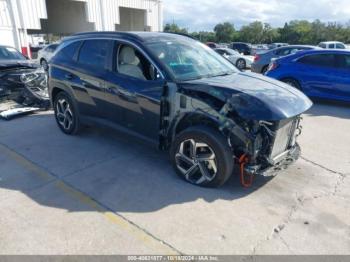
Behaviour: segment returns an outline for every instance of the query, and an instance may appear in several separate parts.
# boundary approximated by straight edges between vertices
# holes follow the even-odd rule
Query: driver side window
[[[140,52],[135,48],[129,45],[122,44],[117,47],[118,53],[117,51],[116,71],[121,74],[134,78],[146,81],[156,80],[160,78],[160,74],[152,63]]]

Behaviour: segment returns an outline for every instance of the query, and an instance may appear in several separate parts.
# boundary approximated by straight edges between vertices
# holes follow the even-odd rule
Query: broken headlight
[[[35,71],[30,73],[26,73],[22,74],[20,78],[21,82],[23,82],[29,91],[34,95],[39,98],[47,99],[49,98],[48,91],[47,79],[47,75],[45,71],[41,69],[39,69]]]

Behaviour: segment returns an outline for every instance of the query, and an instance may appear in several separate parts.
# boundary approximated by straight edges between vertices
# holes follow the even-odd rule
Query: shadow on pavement
[[[41,168],[39,170],[18,160],[14,155],[7,155],[0,151],[0,160],[6,164],[0,166],[0,188],[21,191],[41,205],[64,209],[71,211],[82,211],[80,207],[76,207],[67,201],[55,201],[45,188],[56,180],[60,180],[77,190],[84,193],[104,206],[116,212],[152,212],[173,205],[183,204],[201,199],[207,202],[213,202],[217,200],[233,200],[242,198],[252,193],[269,182],[272,178],[257,177],[253,187],[249,189],[245,189],[240,185],[238,176],[234,174],[224,187],[217,189],[206,189],[191,185],[178,178],[171,166],[167,154],[136,138],[107,128],[87,128],[80,136],[72,137],[62,134],[57,127],[52,115],[41,115],[22,118],[7,122],[0,122],[0,143]],[[32,173],[40,173],[43,169],[52,176],[49,178],[43,178]],[[60,197],[56,191],[55,197]]]

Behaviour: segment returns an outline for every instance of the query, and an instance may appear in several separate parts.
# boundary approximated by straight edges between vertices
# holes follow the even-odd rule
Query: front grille
[[[272,147],[270,157],[270,159],[274,159],[282,154],[288,150],[291,142],[292,141],[292,137],[295,133],[297,123],[297,119],[292,119],[294,120],[287,119],[289,120],[284,120],[279,122],[276,127],[275,131],[276,133],[274,141]]]

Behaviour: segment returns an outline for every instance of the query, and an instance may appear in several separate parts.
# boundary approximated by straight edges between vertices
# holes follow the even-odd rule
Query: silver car
[[[52,44],[48,45],[42,49],[38,52],[38,60],[40,64],[44,70],[48,70],[48,63],[51,58],[56,50],[59,44],[55,43],[56,44]]]
[[[316,49],[320,49],[319,48],[315,46],[301,45],[289,45],[291,46],[287,46],[274,49],[263,53],[257,54],[255,55],[254,60],[252,64],[251,69],[252,72],[265,74],[272,59],[274,58],[278,58],[296,53],[296,52],[304,50]]]
[[[254,60],[254,56],[249,56],[243,55],[236,51],[228,48],[216,48],[215,51],[227,59],[239,69],[242,70],[248,68],[250,68]]]

